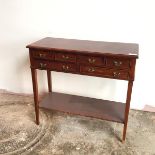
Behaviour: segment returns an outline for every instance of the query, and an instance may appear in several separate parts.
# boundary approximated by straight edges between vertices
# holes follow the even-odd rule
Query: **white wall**
[[[29,66],[28,49],[25,48],[26,45],[32,42],[47,36],[69,38],[110,41],[129,42],[135,42],[140,44],[140,53],[136,68],[136,76],[134,84],[131,105],[132,108],[142,109],[145,104],[155,106],[154,92],[155,86],[154,78],[155,80],[154,68],[155,64],[154,57],[155,48],[154,44],[155,40],[155,23],[154,21],[155,17],[154,0],[0,0],[0,89],[6,89],[14,92],[27,93],[32,93],[32,88],[30,71]],[[82,95],[119,101],[125,101],[127,83],[128,82],[97,78],[90,78],[86,76],[75,75],[59,73],[53,73],[53,87],[54,91],[58,91]],[[39,79],[40,83],[39,85],[40,91],[46,91],[46,73],[42,74],[39,71]]]

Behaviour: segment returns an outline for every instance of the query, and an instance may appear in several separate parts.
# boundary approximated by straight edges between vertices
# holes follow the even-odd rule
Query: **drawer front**
[[[52,64],[52,63],[47,61],[41,60],[36,60],[32,62],[31,67],[34,68],[43,70],[50,69]]]
[[[124,68],[129,68],[130,66],[130,60],[126,59],[111,58],[106,58],[106,66],[109,67],[121,68],[119,69]]]
[[[55,60],[66,62],[76,62],[76,55],[72,54],[60,53],[55,53]]]
[[[76,72],[76,65],[71,63],[63,63],[57,62],[53,62],[52,65],[52,70],[66,72]]]
[[[105,61],[104,57],[99,57],[85,56],[78,56],[78,60],[77,58],[78,63],[85,64],[87,64],[95,66],[104,66],[105,65]]]
[[[38,59],[51,60],[55,59],[54,58],[54,54],[50,51],[38,50],[33,50],[32,53],[32,57]]]
[[[80,72],[83,74],[95,76],[100,76],[110,78],[119,79],[128,80],[129,78],[129,74],[128,70],[120,70],[105,68],[96,67],[88,66],[80,66]]]

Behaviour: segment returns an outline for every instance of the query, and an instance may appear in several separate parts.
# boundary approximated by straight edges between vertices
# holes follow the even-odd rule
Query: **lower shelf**
[[[92,117],[101,119],[120,123],[124,123],[124,116],[125,108],[125,104],[118,102],[111,101],[105,100],[97,99],[86,97],[72,95],[53,92],[52,93],[48,93],[46,97],[40,102],[40,107],[64,112],[72,114],[80,115],[88,117]]]

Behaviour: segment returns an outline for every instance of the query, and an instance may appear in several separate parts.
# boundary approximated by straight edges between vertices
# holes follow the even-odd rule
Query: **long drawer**
[[[88,65],[103,67],[110,67],[114,68],[115,67],[117,69],[122,69],[129,68],[130,66],[130,60],[128,59],[114,58],[108,57],[90,56],[78,56],[77,61],[79,64]]]
[[[117,79],[128,80],[129,78],[129,72],[126,68],[126,70],[122,70],[113,68],[103,68],[99,67],[85,66],[80,66],[80,73],[83,74],[95,76],[99,76],[111,78]]]
[[[76,64],[70,63],[57,62],[53,61],[39,60],[33,60],[33,64],[32,62],[31,67],[34,68],[44,70],[48,70],[46,69],[55,71],[70,72],[75,72],[77,71],[77,67]]]

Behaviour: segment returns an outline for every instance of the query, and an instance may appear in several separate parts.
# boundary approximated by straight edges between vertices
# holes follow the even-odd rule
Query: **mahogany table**
[[[124,141],[126,137],[126,134],[130,104],[132,89],[135,73],[135,68],[136,60],[138,57],[138,44],[128,43],[107,42],[99,41],[77,40],[72,39],[52,38],[47,37],[38,41],[27,46],[29,48],[29,52],[31,67],[32,79],[34,96],[36,119],[36,123],[39,124],[39,107],[41,107],[84,116],[92,117],[124,124],[123,135],[122,141]],[[51,71],[62,72],[76,74],[86,75],[91,77],[92,76],[115,79],[128,81],[128,87],[127,91],[126,104],[119,102],[97,99],[86,97],[72,95],[52,92]],[[37,70],[37,69],[43,70],[47,71],[48,87],[49,93],[39,104],[38,97]]]

